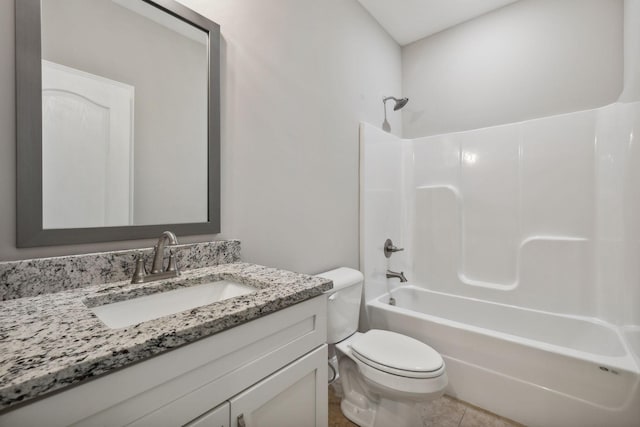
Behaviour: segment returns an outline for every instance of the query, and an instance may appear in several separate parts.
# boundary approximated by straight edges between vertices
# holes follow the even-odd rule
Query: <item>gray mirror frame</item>
[[[17,248],[127,240],[157,237],[164,230],[169,229],[179,235],[211,234],[220,233],[220,29],[219,25],[172,0],[141,0],[162,10],[208,33],[209,42],[208,135],[208,222],[194,223],[62,229],[42,229],[42,154],[41,11],[40,0],[15,0],[16,56],[16,133],[17,139],[16,234],[16,244]]]

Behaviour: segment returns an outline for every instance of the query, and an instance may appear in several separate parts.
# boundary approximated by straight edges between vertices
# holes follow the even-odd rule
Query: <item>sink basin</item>
[[[239,296],[252,293],[257,290],[250,286],[226,280],[221,280],[213,282],[206,283],[139,297],[114,303],[94,307],[90,310],[108,327],[114,329],[125,327],[214,303],[220,301]]]

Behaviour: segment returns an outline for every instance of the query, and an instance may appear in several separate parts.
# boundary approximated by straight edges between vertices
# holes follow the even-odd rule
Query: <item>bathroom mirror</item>
[[[173,0],[16,0],[17,212],[17,247],[109,241],[155,237],[167,228],[179,235],[219,233],[220,187],[219,26]]]

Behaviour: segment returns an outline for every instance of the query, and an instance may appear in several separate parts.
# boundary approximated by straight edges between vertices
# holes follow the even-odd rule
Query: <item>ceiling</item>
[[[493,10],[514,2],[518,0],[393,0],[358,0],[392,37],[402,46],[410,43]]]

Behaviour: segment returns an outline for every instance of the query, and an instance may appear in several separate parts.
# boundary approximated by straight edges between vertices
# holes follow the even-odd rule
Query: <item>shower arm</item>
[[[386,113],[386,102],[392,99],[395,103],[394,108],[393,106],[394,111],[397,111],[401,109],[408,103],[409,99],[405,97],[403,98],[397,98],[393,96],[385,96],[387,97],[383,97],[383,102],[385,110],[385,115]]]

